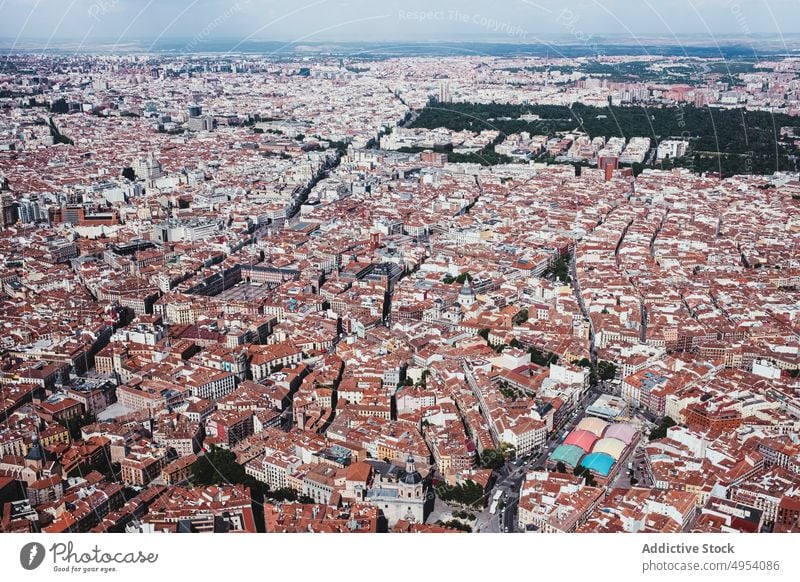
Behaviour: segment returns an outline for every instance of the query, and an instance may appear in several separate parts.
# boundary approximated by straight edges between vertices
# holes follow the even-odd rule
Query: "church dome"
[[[40,441],[38,434],[33,434],[32,441],[30,448],[25,456],[25,460],[36,462],[44,462],[50,460],[50,456],[44,449]]]
[[[466,282],[462,285],[461,291],[460,289],[459,294],[461,296],[471,297],[474,297],[475,293],[471,286]]]
[[[405,473],[401,480],[402,483],[406,485],[416,485],[422,482],[422,475],[417,471],[409,473]]]
[[[25,458],[32,461],[40,461],[44,460],[45,456],[40,444],[36,441],[30,448]]]
[[[400,479],[400,483],[407,485],[417,485],[421,483],[423,479],[420,473],[416,471],[414,459],[412,455],[409,455],[406,462],[406,470],[404,474]]]

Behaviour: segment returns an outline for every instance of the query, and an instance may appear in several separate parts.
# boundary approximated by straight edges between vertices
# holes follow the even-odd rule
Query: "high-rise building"
[[[187,122],[187,128],[191,131],[197,132],[202,131],[209,131],[213,130],[214,125],[214,121],[213,117],[209,116],[201,116],[199,117],[190,117]]]
[[[21,223],[28,224],[47,220],[48,215],[45,209],[39,204],[38,200],[33,200],[25,197],[18,202],[18,218]]]
[[[451,101],[449,82],[443,80],[439,87],[439,97],[438,101],[441,103],[450,103]]]
[[[138,159],[133,162],[132,167],[137,177],[144,180],[156,179],[164,175],[160,162],[156,158],[152,151],[148,156]]]
[[[75,225],[80,224],[85,218],[85,211],[82,205],[68,205],[63,208],[62,217],[63,222]]]
[[[2,192],[0,195],[0,225],[4,228],[13,225],[17,220],[17,208],[13,196],[8,192]]]

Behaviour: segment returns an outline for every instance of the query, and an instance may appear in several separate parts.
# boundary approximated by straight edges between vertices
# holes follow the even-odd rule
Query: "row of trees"
[[[461,531],[468,533],[473,532],[472,527],[456,519],[452,519],[447,521],[438,520],[436,523],[438,525]]]
[[[472,275],[468,272],[460,273],[457,277],[453,277],[449,274],[445,276],[442,280],[442,282],[449,285],[454,283],[463,284],[468,281],[471,283],[473,279]]]
[[[471,520],[477,519],[474,513],[466,511],[457,510],[453,512],[453,516],[460,519]]]
[[[437,488],[436,491],[437,496],[444,501],[458,503],[466,506],[481,507],[484,505],[485,497],[483,487],[472,481],[469,480],[461,485],[450,486],[444,485]]]

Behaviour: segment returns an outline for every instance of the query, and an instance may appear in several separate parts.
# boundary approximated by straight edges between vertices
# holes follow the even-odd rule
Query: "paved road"
[[[491,499],[497,490],[502,490],[504,494],[504,511],[498,511],[495,516],[490,516],[487,508],[479,517],[475,530],[485,532],[498,532],[508,528],[508,532],[516,531],[517,509],[521,487],[527,472],[538,467],[545,467],[550,452],[561,442],[560,434],[573,430],[585,415],[585,407],[599,394],[591,389],[583,398],[579,404],[575,414],[570,418],[563,428],[550,436],[544,448],[536,452],[530,458],[509,462],[498,471],[499,476],[489,498]]]
[[[517,529],[517,508],[519,500],[518,498],[510,498],[508,504],[504,507],[503,518],[504,532],[515,532]]]
[[[538,467],[546,467],[548,457],[552,450],[561,443],[561,435],[571,432],[585,416],[586,407],[604,391],[592,389],[581,400],[575,412],[562,428],[549,437],[545,447],[534,452],[532,456],[519,460],[507,462],[499,471],[496,483],[489,495],[490,500],[498,490],[503,490],[504,508],[492,516],[487,509],[480,513],[474,527],[474,531],[485,532],[517,532],[517,512],[521,487],[527,473]],[[652,487],[653,485],[643,468],[638,467],[644,456],[641,450],[633,454],[630,459],[634,466],[634,477],[639,487]],[[630,477],[626,466],[615,481],[614,486],[625,488],[631,488]]]
[[[498,512],[494,515],[491,515],[487,509],[479,515],[474,527],[473,526],[473,531],[484,533],[497,533],[501,531],[499,523],[500,512]]]
[[[580,287],[580,281],[577,275],[576,265],[577,245],[576,243],[576,249],[571,255],[569,265],[570,277],[571,277],[573,293],[578,303],[584,318],[589,322],[590,336],[590,360],[593,365],[597,363],[597,352],[594,339],[594,332],[591,319],[585,306]]]

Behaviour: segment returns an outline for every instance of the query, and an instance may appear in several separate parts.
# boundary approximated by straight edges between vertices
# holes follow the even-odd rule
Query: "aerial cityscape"
[[[0,57],[0,527],[3,533],[161,532],[512,533],[800,533],[800,56],[779,49],[757,57],[732,45],[716,51],[586,45],[568,54],[553,50],[448,51],[312,44],[289,51],[213,47],[199,34],[193,40],[92,51],[61,45],[46,51],[11,41]]]

